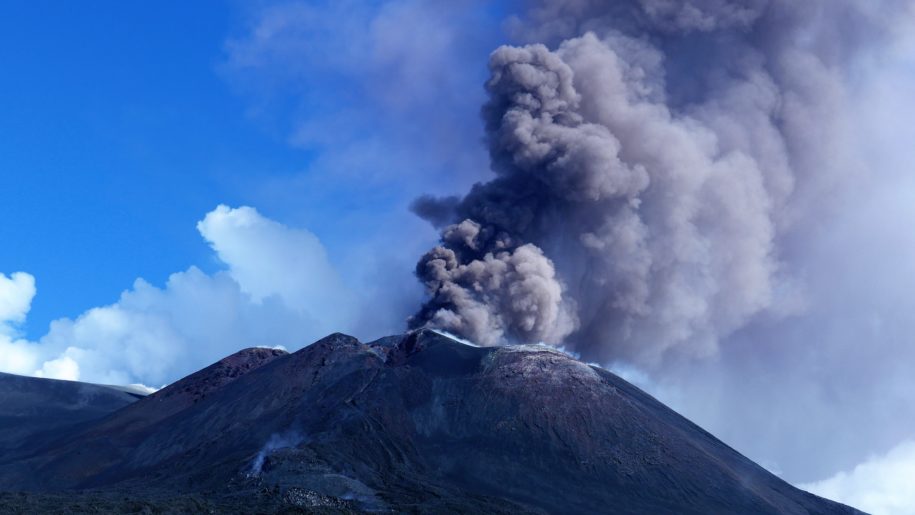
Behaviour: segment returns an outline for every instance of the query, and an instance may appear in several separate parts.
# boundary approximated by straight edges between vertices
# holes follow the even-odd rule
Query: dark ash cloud
[[[654,367],[669,357],[715,355],[722,340],[759,316],[783,316],[804,304],[804,292],[792,266],[794,240],[802,240],[813,219],[827,215],[835,207],[823,200],[861,169],[849,143],[847,75],[859,51],[891,32],[908,2],[737,0],[634,0],[612,3],[583,0],[536,1],[509,25],[518,39],[543,43],[501,47],[491,54],[483,114],[494,179],[476,185],[461,200],[421,198],[413,210],[442,229],[442,243],[422,257],[416,270],[430,298],[410,322],[413,326],[432,325],[485,344],[544,341],[568,346],[586,358],[605,361],[627,359]]]

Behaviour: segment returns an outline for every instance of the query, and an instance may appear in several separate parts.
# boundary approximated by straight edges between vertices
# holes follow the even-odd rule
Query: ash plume
[[[420,198],[413,210],[441,229],[441,243],[422,257],[415,270],[430,296],[410,325],[438,327],[483,344],[544,342],[565,345],[589,360],[633,359],[652,366],[671,353],[700,357],[716,353],[720,340],[762,314],[780,316],[803,304],[803,292],[791,266],[793,242],[833,208],[828,200],[848,177],[860,173],[846,116],[848,73],[860,53],[889,37],[912,6],[909,1],[667,0],[548,0],[530,3],[528,11],[508,24],[516,38],[532,44],[501,47],[491,54],[483,114],[494,179],[476,184],[464,198]]]

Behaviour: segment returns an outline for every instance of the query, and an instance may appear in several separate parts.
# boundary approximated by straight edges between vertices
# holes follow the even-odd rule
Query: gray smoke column
[[[792,242],[833,209],[828,200],[845,179],[859,172],[845,113],[847,77],[859,51],[892,34],[896,23],[911,12],[911,2],[887,0],[623,0],[614,2],[558,0],[531,3],[527,13],[509,23],[517,38],[538,43],[493,51],[483,116],[495,179],[475,185],[464,198],[420,198],[413,210],[442,229],[441,244],[422,257],[416,269],[430,296],[410,325],[439,327],[485,345],[538,342],[563,344],[589,360],[632,359],[652,366],[671,353],[699,357],[715,353],[721,339],[760,315],[780,316],[803,303],[803,289],[791,266]]]

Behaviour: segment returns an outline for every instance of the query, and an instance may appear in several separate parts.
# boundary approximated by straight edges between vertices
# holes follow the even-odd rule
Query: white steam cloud
[[[293,448],[297,447],[307,440],[306,436],[295,430],[291,429],[284,432],[272,434],[261,449],[253,459],[246,473],[247,477],[255,477],[260,476],[267,458],[277,450]]]

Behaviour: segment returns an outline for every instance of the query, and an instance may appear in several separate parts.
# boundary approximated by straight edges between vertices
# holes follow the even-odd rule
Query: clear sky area
[[[455,147],[482,134],[476,111],[483,97],[486,55],[498,43],[500,17],[487,6],[463,14],[467,27],[456,26],[420,58],[434,61],[446,51],[468,61],[468,76],[413,77],[414,70],[387,70],[386,60],[400,59],[410,41],[391,41],[390,56],[369,49],[372,20],[385,6],[364,3],[310,2],[308,7],[324,18],[279,37],[289,37],[297,47],[277,52],[251,33],[268,15],[247,3],[206,2],[147,4],[103,2],[91,7],[45,2],[15,2],[5,5],[0,22],[0,60],[5,68],[0,81],[0,168],[3,174],[0,202],[0,271],[29,271],[36,279],[38,292],[22,330],[33,339],[42,336],[54,318],[75,317],[90,307],[111,303],[139,277],[161,286],[170,274],[194,265],[209,272],[220,267],[194,225],[219,204],[252,206],[268,217],[313,231],[333,254],[345,254],[365,240],[387,236],[382,224],[413,222],[407,208],[413,197],[429,189],[447,192],[468,181],[444,172],[459,159],[465,167],[480,165],[479,176],[487,173],[482,145],[475,156],[445,154],[442,163],[396,143],[423,130],[425,105],[405,105],[393,96],[416,80],[444,80],[445,84],[421,84],[419,104],[441,103],[440,92],[446,95],[444,108],[467,105],[468,111],[447,113],[465,134],[448,137],[459,141],[430,142]],[[435,234],[416,220],[411,231],[425,233],[427,245]],[[367,92],[375,79],[386,81],[385,91]],[[459,39],[459,31],[473,32],[473,39]],[[329,22],[340,11],[350,18]],[[364,51],[365,56],[332,54]]]

